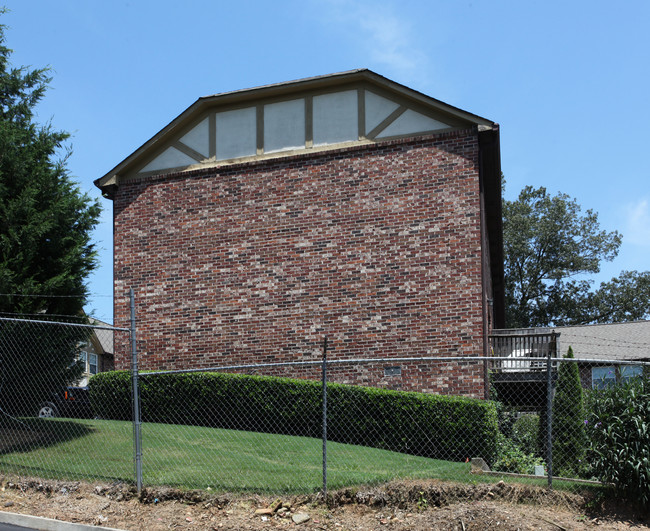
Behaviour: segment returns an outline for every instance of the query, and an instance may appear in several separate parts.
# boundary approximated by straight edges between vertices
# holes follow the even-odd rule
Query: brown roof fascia
[[[489,254],[493,303],[494,328],[503,328],[505,324],[505,291],[503,237],[502,206],[502,192],[499,125],[495,124],[492,128],[479,128],[481,191],[484,195],[486,217],[485,218],[488,236]]]

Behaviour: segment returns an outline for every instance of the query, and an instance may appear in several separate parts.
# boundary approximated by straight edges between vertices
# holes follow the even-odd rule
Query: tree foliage
[[[96,264],[95,250],[89,235],[99,219],[100,205],[81,192],[71,179],[66,164],[68,153],[64,150],[68,133],[54,130],[50,124],[41,125],[35,122],[35,108],[44,95],[50,80],[47,69],[14,68],[10,64],[11,50],[5,46],[4,26],[0,25],[0,315],[81,316],[87,293],[85,280]],[[8,352],[4,351],[2,373],[6,395],[8,386],[26,386],[49,367],[55,372],[39,380],[59,383],[71,377],[69,368],[74,359],[74,349],[61,347],[57,340],[50,343],[59,345],[55,350],[47,348],[47,340],[34,350],[20,349],[21,342],[14,341],[15,358],[13,364],[7,362]],[[8,326],[2,328],[3,335],[8,334]]]
[[[552,196],[545,189],[526,186],[515,201],[503,201],[506,310],[506,327],[521,328],[635,320],[650,317],[650,272],[624,271],[616,278],[604,283],[596,290],[592,289],[593,282],[587,275],[599,273],[601,262],[614,260],[621,243],[620,233],[601,230],[597,213],[591,210],[583,211],[577,201],[562,193]]]
[[[638,320],[650,318],[650,272],[623,271],[619,276],[601,284],[599,289],[589,298],[590,305],[589,309],[591,313],[588,317],[591,322],[621,322]]]

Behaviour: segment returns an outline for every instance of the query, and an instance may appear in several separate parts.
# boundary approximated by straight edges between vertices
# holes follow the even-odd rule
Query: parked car
[[[37,416],[41,418],[56,417],[89,418],[93,416],[90,401],[89,392],[87,387],[67,387],[52,395],[50,400],[42,402],[38,407]]]

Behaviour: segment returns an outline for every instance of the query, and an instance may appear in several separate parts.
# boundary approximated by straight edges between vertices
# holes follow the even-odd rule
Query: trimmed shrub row
[[[446,460],[462,460],[479,456],[491,463],[495,457],[498,437],[497,411],[493,402],[461,397],[397,391],[332,383],[328,385],[327,434],[330,441],[367,446]],[[320,382],[285,378],[209,372],[140,376],[142,422],[183,424],[311,437],[322,437],[322,390]],[[94,412],[102,419],[131,420],[131,377],[128,371],[103,372],[92,378],[89,385]]]

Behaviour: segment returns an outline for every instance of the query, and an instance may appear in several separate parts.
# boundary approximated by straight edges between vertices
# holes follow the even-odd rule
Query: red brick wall
[[[116,326],[127,326],[129,313],[128,289],[135,290],[140,367],[171,369],[263,362],[314,360],[320,358],[323,336],[328,335],[330,358],[376,358],[402,356],[478,356],[482,350],[481,234],[477,136],[472,130],[406,141],[392,141],[313,154],[298,155],[122,183],[114,199]],[[382,364],[332,369],[334,379],[389,387],[483,396],[482,369],[477,365],[437,368],[403,365],[401,377],[384,377]],[[121,369],[128,365],[126,353],[116,352],[116,365]]]

